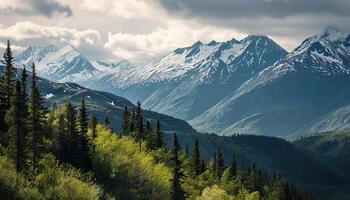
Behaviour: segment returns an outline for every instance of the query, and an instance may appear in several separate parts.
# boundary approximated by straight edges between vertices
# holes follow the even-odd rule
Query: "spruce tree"
[[[130,123],[129,120],[129,114],[130,116],[128,109],[129,108],[125,105],[124,109],[121,116],[121,133],[124,134],[128,132],[129,124]]]
[[[137,105],[135,109],[134,120],[134,124],[137,131],[138,131],[138,130],[140,126],[141,109],[141,104],[138,100]]]
[[[178,143],[177,136],[178,135],[174,134],[173,144],[171,152],[171,159],[173,163],[173,177],[171,180],[171,199],[174,200],[184,200],[185,198],[185,193],[181,185],[183,176],[183,172],[181,170],[181,163],[179,159],[180,144]]]
[[[90,119],[89,120],[89,126],[88,124],[89,130],[90,128],[92,133],[92,137],[94,140],[97,136],[97,132],[96,128],[97,124],[97,119],[95,114],[94,111],[91,115]]]
[[[9,125],[8,134],[7,134],[10,138],[10,152],[11,156],[15,162],[16,172],[20,172],[26,168],[27,155],[26,147],[27,149],[26,140],[26,131],[24,127],[26,123],[25,118],[22,114],[23,113],[21,109],[23,106],[21,95],[22,91],[20,82],[16,80],[14,95],[12,99],[10,108],[6,115],[6,123]]]
[[[90,149],[89,140],[87,135],[88,127],[88,121],[87,114],[84,97],[82,97],[81,103],[79,111],[79,119],[78,117],[79,123],[79,159],[80,163],[79,164],[79,168],[84,169],[82,170],[87,171],[91,169],[91,162]]]
[[[110,123],[110,121],[108,117],[105,117],[104,124],[106,127],[109,127]]]
[[[163,148],[164,146],[163,135],[161,129],[160,122],[161,121],[157,120],[156,129],[155,133],[156,137],[155,136],[156,140],[156,147],[159,148]]]
[[[7,41],[7,45],[4,55],[3,53],[3,58],[2,63],[5,67],[3,75],[0,78],[0,142],[3,146],[7,146],[9,141],[6,141],[7,136],[6,135],[7,129],[8,131],[8,126],[5,121],[5,119],[6,111],[10,108],[11,104],[11,98],[14,91],[14,87],[15,79],[14,81],[15,75],[14,62],[14,58],[12,54],[12,52],[9,41]]]
[[[132,109],[129,125],[129,129],[130,133],[133,133],[135,130],[135,107],[133,107],[133,111]]]
[[[192,148],[192,153],[190,161],[190,166],[192,171],[195,176],[197,176],[202,173],[201,170],[201,161],[200,154],[199,150],[198,139],[196,139],[194,144]]]
[[[41,157],[43,153],[44,150],[43,139],[45,131],[44,129],[46,121],[45,115],[47,112],[46,108],[43,105],[44,101],[42,96],[37,86],[37,79],[36,74],[35,65],[33,62],[32,67],[32,80],[31,91],[29,111],[31,130],[31,162],[32,172],[35,173],[37,169],[38,161]]]
[[[63,162],[67,162],[69,158],[67,156],[69,155],[68,150],[68,137],[66,129],[67,126],[65,121],[65,117],[63,113],[58,116],[57,133],[58,131],[58,150],[57,155],[59,160]]]
[[[223,156],[221,152],[221,150],[219,147],[217,156],[217,160],[216,165],[217,163],[216,169],[216,173],[218,180],[220,180],[224,170],[224,161]]]
[[[218,161],[217,156],[215,151],[213,154],[213,156],[211,164],[211,171],[213,176],[217,176],[217,163]]]
[[[236,176],[237,174],[237,167],[235,155],[233,152],[232,157],[230,169],[230,173],[232,177],[232,178]]]
[[[74,107],[71,103],[67,103],[69,104],[66,104],[66,111],[67,139],[68,139],[66,148],[67,155],[63,156],[68,159],[64,161],[67,162],[71,164],[76,167],[79,167],[79,143],[80,145],[79,131],[77,130],[77,126],[76,111]]]

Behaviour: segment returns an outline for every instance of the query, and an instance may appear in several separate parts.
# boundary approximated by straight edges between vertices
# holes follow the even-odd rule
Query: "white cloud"
[[[108,0],[82,0],[80,7],[82,9],[99,12],[117,17],[128,19],[133,18],[156,18],[166,13],[163,9],[158,3],[158,1],[152,0],[112,0],[114,1]]]
[[[102,57],[108,54],[103,47],[103,42],[101,41],[101,37],[100,33],[96,30],[92,29],[83,30],[71,29],[63,27],[57,26],[44,26],[38,25],[28,21],[23,22],[19,22],[11,26],[7,27],[0,27],[0,41],[3,42],[9,40],[13,43],[18,46],[17,50],[22,50],[26,47],[31,45],[38,46],[44,46],[50,44],[54,44],[58,46],[68,45],[70,44],[75,46],[88,56],[100,56]]]
[[[159,28],[147,34],[132,34],[120,32],[115,34],[111,33],[108,34],[108,40],[104,46],[113,52],[116,56],[143,62],[165,54],[174,49],[181,47],[192,45],[195,41],[200,40],[204,42],[208,42],[214,39],[220,41],[231,39],[233,37],[240,38],[243,36],[231,29],[215,27],[213,26],[204,26],[193,22],[186,24],[180,21],[169,21],[167,28]]]

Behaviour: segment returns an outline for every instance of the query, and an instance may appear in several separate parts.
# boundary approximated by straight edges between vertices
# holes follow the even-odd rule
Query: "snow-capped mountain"
[[[108,74],[115,73],[119,73],[119,72],[124,70],[128,70],[134,67],[134,64],[127,60],[122,60],[118,62],[113,63],[99,60],[92,60],[91,63],[96,69],[102,72],[104,72]]]
[[[59,48],[53,45],[50,45],[45,47],[29,47],[23,52],[16,57],[16,62],[20,65],[30,66],[33,62],[36,64],[37,70],[39,75],[47,78],[53,81],[60,82],[75,82],[81,84],[93,78],[97,78],[101,74],[99,70],[96,69],[84,55],[82,55],[78,49],[71,45],[66,46],[62,48]]]
[[[192,125],[202,131],[213,131],[224,134],[232,134],[237,132],[284,136],[294,136],[301,133],[331,130],[348,127],[350,120],[350,113],[348,108],[350,104],[350,34],[335,28],[329,27],[320,33],[307,39],[291,53],[253,77],[204,113],[191,121]]]
[[[98,89],[112,92],[126,97],[134,101],[140,100],[146,108],[150,109],[184,119],[192,119],[214,105],[232,91],[234,90],[247,80],[275,62],[287,54],[287,52],[266,36],[260,36],[252,35],[240,41],[234,39],[224,42],[220,42],[212,41],[206,45],[199,41],[188,47],[176,49],[168,55],[155,62],[143,66],[135,67],[129,70],[124,70],[114,74],[107,75],[89,86]]]

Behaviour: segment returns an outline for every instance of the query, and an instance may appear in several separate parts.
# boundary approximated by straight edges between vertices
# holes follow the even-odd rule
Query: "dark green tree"
[[[199,148],[198,139],[196,139],[192,148],[192,152],[190,162],[190,166],[192,171],[195,176],[197,176],[202,173],[201,168],[201,160]]]
[[[79,158],[80,154],[79,152],[80,146],[80,141],[79,132],[77,129],[77,125],[76,110],[74,106],[70,103],[66,104],[66,115],[67,135],[67,145],[66,149],[67,155],[63,156],[68,159],[63,161],[71,164],[76,167],[79,167]]]
[[[91,116],[89,120],[89,124],[88,126],[90,130],[91,128],[92,137],[94,140],[97,136],[97,132],[96,128],[97,124],[97,119],[95,114],[94,111],[91,115]]]
[[[44,106],[44,101],[42,96],[37,86],[37,79],[35,65],[33,62],[32,67],[32,79],[31,92],[29,109],[30,113],[29,114],[31,130],[30,134],[31,138],[31,165],[33,174],[36,172],[38,163],[39,160],[45,151],[45,146],[43,140],[45,136],[45,132],[44,128],[46,125],[46,116],[47,110]]]
[[[173,163],[173,177],[171,180],[171,199],[174,200],[184,200],[185,198],[185,193],[181,185],[182,183],[183,176],[184,176],[182,171],[181,170],[181,163],[179,159],[180,145],[177,139],[177,135],[175,133],[174,135],[173,144],[171,152],[171,159]]]
[[[134,106],[131,113],[131,116],[129,122],[129,129],[130,133],[133,133],[135,130],[135,111],[136,113],[135,108]]]
[[[125,105],[124,109],[121,115],[121,133],[124,134],[128,132],[129,125],[130,121],[129,117],[130,114],[128,110],[128,107]]]
[[[156,129],[155,131],[156,145],[157,148],[162,148],[164,147],[163,134],[161,130],[160,122],[161,121],[157,120]]]
[[[104,124],[106,127],[109,127],[110,123],[110,121],[108,117],[105,117]]]
[[[64,114],[62,112],[58,117],[57,131],[58,139],[58,148],[57,153],[56,153],[59,160],[64,162],[68,161],[69,158],[68,157],[69,154],[68,149],[68,140],[67,127]]]
[[[9,41],[7,41],[7,45],[4,55],[3,53],[3,58],[2,63],[5,67],[3,75],[0,78],[0,141],[3,146],[7,146],[9,141],[6,140],[7,136],[6,135],[8,129],[8,125],[6,124],[5,119],[6,111],[10,108],[11,104],[11,98],[14,91],[15,75],[14,62],[14,58],[12,54],[12,52]]]
[[[233,152],[232,157],[230,168],[230,173],[232,176],[232,178],[236,176],[237,174],[237,165],[235,155]]]
[[[79,168],[84,169],[82,170],[87,171],[91,169],[91,160],[90,149],[90,145],[87,133],[88,131],[88,120],[86,108],[85,101],[84,97],[82,97],[81,104],[79,110],[79,115],[78,119],[79,123],[79,153]]]
[[[259,175],[258,170],[256,166],[256,163],[254,162],[248,171],[247,176],[247,189],[251,192],[260,190],[259,189]]]
[[[22,95],[21,83],[18,81],[16,81],[14,95],[12,99],[10,108],[6,115],[6,123],[9,125],[8,134],[6,135],[10,136],[10,150],[11,156],[15,162],[16,171],[19,172],[23,171],[27,165],[26,163],[28,158],[27,153],[26,133],[26,117],[22,115],[23,111],[22,110],[24,102],[22,102],[21,93]]]
[[[217,160],[216,173],[218,180],[220,180],[222,175],[224,171],[225,166],[224,163],[223,155],[220,148],[218,149]]]

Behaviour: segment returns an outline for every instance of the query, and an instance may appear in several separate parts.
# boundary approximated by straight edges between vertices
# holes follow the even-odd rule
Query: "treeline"
[[[37,86],[37,74],[33,63],[29,77],[25,68],[21,70],[20,77],[16,77],[14,65],[14,59],[8,42],[3,61],[4,71],[0,80],[0,143],[1,147],[0,156],[0,166],[4,169],[0,174],[0,194],[9,199],[155,199],[165,200],[201,199],[209,200],[219,199],[252,200],[256,199],[277,200],[307,200],[312,198],[294,185],[284,181],[280,175],[274,175],[270,177],[253,163],[247,170],[238,167],[233,151],[231,161],[225,162],[220,148],[214,153],[211,160],[206,161],[202,158],[199,148],[199,141],[195,140],[190,153],[187,147],[182,149],[175,133],[171,148],[167,149],[164,143],[160,120],[152,123],[143,117],[140,101],[133,107],[125,106],[121,116],[120,130],[118,134],[108,127],[111,122],[106,118],[100,123],[93,112],[88,118],[88,109],[83,96],[80,105],[76,107],[70,103],[60,106],[54,105],[49,109],[44,107],[44,99]]]

